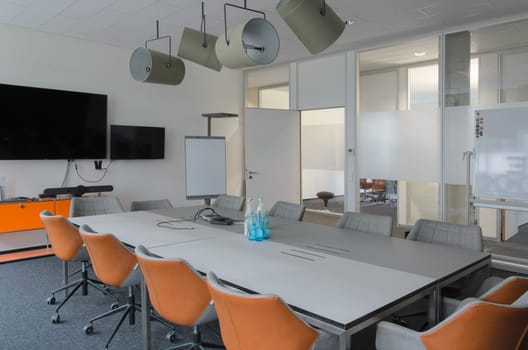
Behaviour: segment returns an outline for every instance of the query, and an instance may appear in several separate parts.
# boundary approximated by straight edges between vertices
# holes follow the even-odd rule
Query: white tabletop
[[[305,249],[299,249],[280,243],[270,241],[256,242],[249,241],[240,235],[228,234],[220,238],[189,242],[182,244],[166,245],[151,249],[153,253],[167,258],[176,257],[185,259],[197,269],[203,272],[213,271],[222,279],[236,285],[260,294],[270,293],[279,295],[290,305],[298,310],[304,310],[335,323],[344,328],[348,324],[369,314],[434,282],[433,279],[413,274],[320,253],[315,253]]]
[[[119,239],[130,246],[136,246],[141,244],[149,248],[167,244],[181,243],[190,241],[214,238],[218,236],[218,230],[214,228],[201,225],[191,221],[186,221],[176,222],[174,218],[161,215],[149,212],[139,211],[135,212],[128,212],[113,214],[77,217],[73,217],[68,220],[77,225],[87,224],[97,232],[114,234]],[[160,222],[167,222],[159,227]]]

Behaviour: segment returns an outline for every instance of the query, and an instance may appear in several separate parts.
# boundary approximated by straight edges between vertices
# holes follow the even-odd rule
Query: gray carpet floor
[[[104,345],[118,321],[118,314],[94,323],[94,333],[89,336],[83,333],[83,328],[89,318],[109,310],[112,299],[91,288],[87,296],[77,294],[70,299],[60,311],[61,323],[52,325],[51,318],[55,311],[56,305],[48,305],[46,301],[51,290],[61,286],[62,263],[55,257],[41,258],[8,263],[0,265],[0,298],[2,302],[0,322],[0,349],[13,349],[36,350],[44,349],[71,350],[76,349],[83,350],[104,349]],[[136,325],[129,325],[127,319],[110,345],[110,349],[141,349],[140,326],[140,314],[136,314]],[[152,349],[164,349],[172,345],[164,338],[169,329],[157,322],[152,322]],[[191,328],[176,327],[180,343],[191,338]],[[219,341],[214,332],[205,329],[204,340],[215,342]],[[126,302],[126,294],[120,294],[120,301]],[[59,303],[63,298],[63,292],[56,295]],[[217,325],[211,324],[212,329],[217,329]]]

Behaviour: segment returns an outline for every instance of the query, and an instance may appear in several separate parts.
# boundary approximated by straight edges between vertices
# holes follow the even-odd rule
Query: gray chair
[[[304,214],[305,210],[305,206],[303,205],[281,201],[277,201],[269,211],[268,214],[269,216],[273,216],[300,221],[302,221]]]
[[[213,204],[213,207],[232,209],[236,210],[241,211],[244,205],[245,199],[245,197],[241,196],[234,196],[228,195],[222,194],[224,195],[219,195],[215,200]]]
[[[161,199],[157,200],[135,201],[131,201],[131,211],[142,211],[149,210],[162,209],[166,209],[173,208],[172,204],[171,203],[168,199]]]
[[[384,236],[391,236],[392,232],[392,216],[385,216],[347,212],[342,217],[336,226],[339,228],[354,230],[368,233],[372,233]]]
[[[118,198],[110,196],[98,196],[94,197],[73,197],[71,201],[70,210],[70,217],[88,216],[95,215],[118,213],[123,212],[124,210]]]
[[[423,219],[419,219],[415,224],[407,237],[410,240],[419,241],[436,244],[461,248],[476,251],[483,251],[482,233],[481,226],[444,223],[438,221]]]

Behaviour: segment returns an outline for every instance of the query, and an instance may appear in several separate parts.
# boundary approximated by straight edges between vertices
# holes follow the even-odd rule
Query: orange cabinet
[[[65,199],[63,200],[47,200],[0,204],[0,233],[37,229],[44,228],[39,216],[41,211],[48,210],[51,212],[68,217],[69,215],[70,199]]]

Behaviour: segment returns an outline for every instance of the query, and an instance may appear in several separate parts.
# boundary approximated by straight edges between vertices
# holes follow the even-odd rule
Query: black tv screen
[[[0,127],[0,159],[9,160],[54,159],[95,159],[106,158],[107,112],[107,96],[105,95],[0,84],[0,114],[2,115]]]
[[[165,146],[165,129],[161,127],[128,126],[120,125],[111,125],[111,159],[163,159]]]

